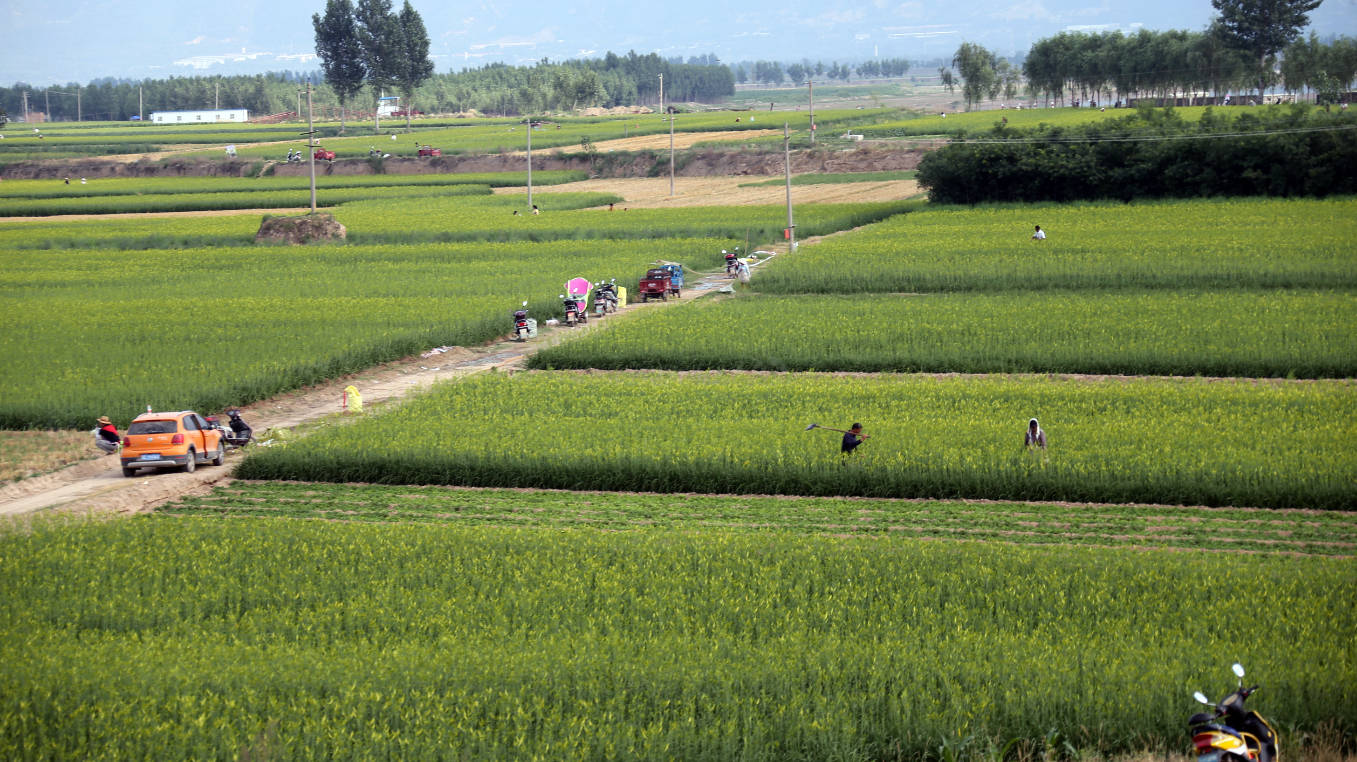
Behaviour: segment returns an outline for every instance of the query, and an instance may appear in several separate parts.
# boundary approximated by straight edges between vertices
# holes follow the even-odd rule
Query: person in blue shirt
[[[845,432],[842,440],[841,453],[846,456],[852,453],[869,435],[862,434],[862,425],[859,423],[855,423],[851,426],[849,431]]]

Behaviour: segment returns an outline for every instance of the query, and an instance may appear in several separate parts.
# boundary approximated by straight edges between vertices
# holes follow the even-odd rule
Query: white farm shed
[[[151,113],[150,121],[154,123],[184,124],[203,123],[215,123],[228,122],[243,123],[248,121],[249,114],[247,109],[218,109],[212,110],[177,111],[155,111]]]

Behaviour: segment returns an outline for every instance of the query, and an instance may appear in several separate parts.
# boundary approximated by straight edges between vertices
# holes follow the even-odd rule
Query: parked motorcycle
[[[229,410],[227,423],[221,422],[217,416],[206,416],[207,422],[222,433],[222,442],[227,449],[235,449],[244,447],[252,441],[252,429],[242,418],[239,410]]]
[[[739,262],[737,254],[723,249],[723,253],[725,260],[726,274],[728,278],[735,278]]]
[[[618,310],[619,301],[614,278],[608,282],[600,282],[596,284],[594,304],[596,314],[601,315]]]
[[[530,338],[534,338],[537,334],[536,321],[528,317],[527,303],[525,300],[522,304],[523,308],[514,312],[513,317],[515,327],[514,336],[514,341],[525,341]]]
[[[1245,673],[1243,666],[1236,662],[1231,668],[1239,679],[1238,688],[1219,702],[1214,704],[1200,691],[1194,693],[1194,698],[1200,703],[1214,708],[1214,712],[1195,713],[1188,721],[1198,762],[1277,762],[1277,733],[1256,711],[1244,709],[1244,701],[1258,689],[1258,684],[1245,689],[1242,679]]]
[[[559,298],[561,298],[565,312],[565,324],[572,327],[578,324],[587,324],[588,314],[584,301],[572,295],[561,294]]]

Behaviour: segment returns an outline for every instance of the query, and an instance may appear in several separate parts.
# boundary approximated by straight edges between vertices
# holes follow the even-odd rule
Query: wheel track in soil
[[[601,322],[592,322],[581,328],[544,326],[536,341],[497,340],[477,347],[453,347],[440,355],[408,357],[238,408],[260,434],[270,429],[289,428],[339,417],[343,390],[351,384],[359,388],[365,406],[380,406],[398,402],[439,382],[494,370],[514,371],[523,367],[528,357],[541,349],[578,336],[648,308],[687,303],[690,299],[632,304]],[[180,496],[205,494],[217,485],[229,483],[242,453],[231,451],[224,466],[201,466],[192,473],[156,473],[131,478],[123,477],[117,455],[107,455],[73,464],[49,473],[0,486],[0,516],[15,517],[42,511],[82,514],[141,514]],[[722,273],[703,273],[687,291],[708,293],[728,282]]]

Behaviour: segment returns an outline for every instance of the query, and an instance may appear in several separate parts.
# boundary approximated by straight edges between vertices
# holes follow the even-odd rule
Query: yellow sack
[[[349,385],[344,392],[345,398],[344,403],[345,411],[353,413],[361,413],[363,404],[361,395],[355,386]]]

